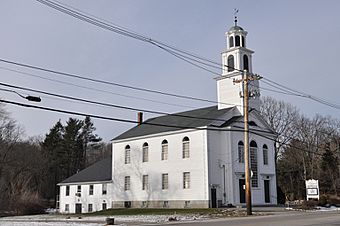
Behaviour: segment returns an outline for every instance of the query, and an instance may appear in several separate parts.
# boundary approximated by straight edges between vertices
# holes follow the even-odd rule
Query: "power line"
[[[97,17],[89,16],[89,14],[74,7],[71,8],[67,7],[59,2],[58,3],[48,0],[36,0],[39,2],[54,9],[78,19],[110,31],[129,37],[142,41],[147,42],[171,54],[176,57],[204,70],[214,74],[221,75],[211,70],[197,64],[201,64],[206,66],[221,69],[223,66],[242,72],[244,71],[227,65],[223,65],[215,62],[211,60],[207,59],[177,48],[148,37],[139,34],[133,31],[117,25],[111,23],[107,21],[106,22],[101,19]],[[284,94],[305,97],[317,102],[328,106],[333,108],[340,109],[340,105],[332,103],[324,99],[317,97],[298,91],[292,89],[267,79],[269,81],[279,86],[274,87],[280,89]]]
[[[199,98],[177,94],[170,93],[161,91],[144,88],[128,85],[97,79],[86,77],[80,75],[68,73],[40,67],[26,64],[7,60],[5,59],[0,58],[0,61],[9,64],[41,71],[55,74],[78,79],[109,85],[114,86],[140,91],[158,94],[166,96],[169,96],[184,99],[188,99],[198,101],[206,102],[215,104],[218,103],[226,105],[231,105],[235,106],[232,104],[221,102],[200,98]]]
[[[71,8],[64,5],[59,2],[57,3],[53,1],[45,0],[36,0],[43,4],[56,10],[69,15],[75,18],[99,27],[116,33],[121,35],[139,40],[145,42],[149,43],[181,59],[185,58],[187,63],[191,63],[188,61],[194,61],[197,63],[210,67],[215,68],[222,69],[222,66],[238,71],[243,72],[243,70],[238,69],[231,66],[221,64],[205,58],[201,57],[197,55],[184,50],[182,50],[170,45],[145,36],[137,33],[129,29],[119,26],[107,21],[103,21],[103,20],[97,17],[92,16],[89,14],[79,10],[74,7]],[[212,73],[217,74],[217,73],[192,63],[195,66]]]
[[[272,86],[273,87],[278,88],[282,90],[285,90],[293,95],[305,98],[310,99],[321,104],[337,109],[340,109],[340,105],[335,103],[333,103],[322,98],[317,97],[307,93],[296,90],[293,89],[286,86],[273,81],[267,78],[265,78],[263,79],[268,81],[267,84]]]
[[[0,102],[23,107],[28,108],[38,109],[46,111],[56,112],[65,114],[69,114],[73,115],[82,116],[86,117],[87,116],[98,119],[128,123],[134,123],[134,124],[138,123],[137,121],[133,120],[123,119],[104,116],[98,115],[79,112],[71,111],[60,109],[45,107],[35,105],[27,104],[11,101],[0,99]],[[219,129],[217,128],[199,127],[184,126],[156,123],[146,121],[142,123],[147,125],[165,127],[183,129],[202,130],[221,131],[240,132],[244,132],[244,130],[236,129]]]
[[[27,108],[39,109],[40,110],[55,112],[80,116],[86,117],[87,116],[98,119],[127,123],[131,123],[135,124],[139,122],[132,120],[109,117],[104,116],[85,113],[78,112],[59,109],[53,108],[44,107],[40,106],[21,103],[0,99],[0,102]],[[219,131],[240,132],[244,133],[244,129],[222,129],[207,127],[206,128],[198,127],[183,126],[173,125],[154,123],[152,123],[145,121],[147,122],[143,122],[143,124],[154,126],[166,127],[182,129],[204,130],[215,131]],[[267,132],[268,131],[253,131],[252,129],[248,131],[252,134],[265,138],[269,140],[275,141],[279,143],[283,143],[271,137],[262,134],[260,133]],[[302,151],[319,155],[323,155],[322,154],[304,149],[294,146],[290,145],[290,146]]]
[[[0,69],[9,71],[24,75],[41,79],[67,85],[75,87],[81,88],[98,92],[105,93],[113,95],[118,96],[135,99],[140,100],[147,101],[155,103],[163,104],[172,106],[181,107],[195,108],[195,107],[187,105],[176,104],[172,103],[155,100],[151,99],[133,96],[119,93],[116,93],[111,91],[100,89],[95,88],[87,86],[80,85],[68,82],[55,79],[47,78],[39,75],[21,71],[15,70],[8,68],[4,67],[0,67]]]
[[[65,99],[82,102],[90,104],[94,104],[109,107],[117,108],[127,110],[143,112],[162,115],[169,115],[177,117],[187,118],[205,120],[223,121],[224,122],[226,120],[216,118],[202,117],[198,117],[186,115],[178,114],[171,114],[167,112],[148,110],[149,109],[144,109],[129,107],[121,105],[118,105],[107,103],[80,98],[65,95],[57,94],[40,90],[23,87],[8,84],[0,82],[1,87],[2,86],[23,90],[43,94],[60,98]],[[17,92],[10,90],[9,91],[17,93]]]

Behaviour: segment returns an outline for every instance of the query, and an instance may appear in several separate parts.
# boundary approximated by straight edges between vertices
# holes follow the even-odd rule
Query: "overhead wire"
[[[219,102],[207,99],[183,95],[179,94],[175,94],[161,91],[144,88],[140,87],[122,84],[114,82],[107,81],[83,76],[77,74],[73,74],[45,68],[37,66],[21,63],[8,60],[1,58],[0,57],[0,62],[4,63],[32,69],[41,71],[51,73],[58,75],[74,78],[88,81],[98,83],[114,86],[130,89],[140,91],[158,94],[161,95],[173,97],[198,101],[217,104],[232,105],[234,105],[229,103]]]
[[[3,83],[0,82],[0,86],[10,87],[11,88],[23,90],[37,93],[46,95],[75,101],[82,102],[90,104],[94,104],[109,107],[117,108],[134,111],[143,112],[162,115],[169,115],[177,117],[187,118],[194,119],[207,120],[222,121],[224,122],[225,120],[217,118],[203,117],[199,117],[187,115],[179,114],[180,113],[171,114],[167,112],[150,110],[146,109],[136,108],[120,105],[90,100],[82,98],[79,98],[67,95],[58,94],[50,92],[43,91],[35,89],[19,86]],[[16,91],[11,91],[14,92]]]
[[[107,30],[109,30],[119,34],[152,44],[166,51],[174,56],[191,64],[202,69],[214,74],[220,74],[195,63],[202,64],[206,66],[222,69],[222,66],[235,70],[243,72],[243,70],[238,69],[228,65],[223,65],[207,59],[188,52],[189,51],[184,51],[172,46],[156,40],[149,37],[144,36],[133,31],[111,23],[112,22],[104,21],[97,17],[89,16],[89,14],[74,7],[67,7],[61,3],[56,1],[46,0],[35,0],[56,10],[74,17],[85,22],[89,23]],[[267,79],[269,81],[277,85],[275,88],[280,89],[283,94],[293,95],[307,98],[333,108],[340,109],[340,105],[331,102],[321,98],[317,97],[298,91],[292,89]],[[219,67],[215,66],[218,65]]]
[[[45,80],[54,82],[71,86],[80,88],[108,94],[134,99],[152,102],[154,103],[163,104],[171,106],[181,107],[185,107],[193,109],[195,108],[194,106],[178,104],[170,103],[147,98],[145,98],[134,96],[118,93],[102,89],[99,89],[87,86],[72,83],[55,79],[47,78],[43,76],[22,71],[20,71],[0,66],[0,69],[20,74]]]
[[[100,119],[104,120],[115,121],[125,123],[133,123],[135,124],[139,122],[136,122],[138,121],[119,118],[108,117],[99,115],[85,113],[65,110],[61,109],[52,108],[39,106],[35,105],[27,104],[11,101],[0,99],[0,102],[18,106],[28,108],[38,109],[40,110],[56,112],[66,114],[81,116],[85,117],[88,116],[92,118]],[[241,132],[245,132],[245,130],[243,129],[234,129],[230,128],[226,129],[221,128],[203,127],[193,127],[187,126],[173,125],[158,123],[154,123],[146,121],[142,123],[144,124],[154,126],[167,127],[171,128],[184,129],[199,130],[218,131]],[[278,141],[270,136],[261,134],[267,131],[254,131],[250,129],[249,128],[249,133],[280,143],[280,141]],[[315,154],[318,155],[322,155],[322,154],[290,145],[290,146],[302,151]]]
[[[61,3],[56,1],[44,0],[35,0],[56,10],[69,15],[75,18],[91,24],[107,30],[109,30],[119,34],[145,42],[149,43],[168,52],[177,57],[181,59],[181,57],[186,58],[188,63],[190,59],[191,60],[209,67],[215,68],[222,69],[222,66],[233,69],[242,72],[244,71],[228,65],[223,65],[221,64],[189,52],[184,50],[179,49],[171,45],[161,42],[149,37],[144,36],[133,31],[103,20],[97,17],[94,17],[74,7],[70,8]],[[199,67],[202,69],[206,70],[206,69]],[[217,72],[211,72],[215,74]],[[198,65],[192,64],[196,66]]]

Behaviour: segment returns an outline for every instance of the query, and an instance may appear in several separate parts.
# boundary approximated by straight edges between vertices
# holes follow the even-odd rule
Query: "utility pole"
[[[242,93],[243,101],[244,125],[244,150],[245,172],[245,183],[246,203],[247,215],[252,215],[252,206],[251,201],[252,203],[251,192],[251,182],[250,167],[249,140],[249,126],[248,121],[249,123],[249,97],[252,97],[258,94],[253,94],[248,91],[248,81],[251,80],[259,80],[261,77],[258,75],[252,75],[248,76],[248,74],[247,70],[244,70],[242,77],[242,79],[236,79],[235,78],[234,83],[238,83],[242,82],[243,88],[243,95]]]

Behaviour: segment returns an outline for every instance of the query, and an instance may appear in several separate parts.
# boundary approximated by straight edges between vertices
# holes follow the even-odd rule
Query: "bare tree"
[[[276,161],[277,161],[285,147],[297,136],[296,123],[299,118],[299,112],[297,108],[288,103],[281,101],[276,100],[271,97],[263,97],[261,101],[260,113],[276,133],[277,134],[277,138],[275,142],[275,157]]]

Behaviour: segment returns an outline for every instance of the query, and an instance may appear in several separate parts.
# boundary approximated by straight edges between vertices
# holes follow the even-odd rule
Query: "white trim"
[[[145,139],[151,138],[164,136],[178,134],[182,133],[193,132],[201,130],[204,131],[209,126],[203,126],[199,127],[195,127],[199,129],[181,129],[174,131],[170,131],[158,133],[150,134],[141,136],[137,136],[128,138],[125,138],[117,140],[112,140],[111,139],[112,143],[116,144],[124,142],[128,142],[136,140]],[[164,139],[166,139],[165,137]]]
[[[94,181],[78,182],[68,182],[64,183],[62,182],[57,184],[57,186],[72,185],[81,185],[96,184],[111,183],[114,181],[112,180],[109,180],[105,181]]]

